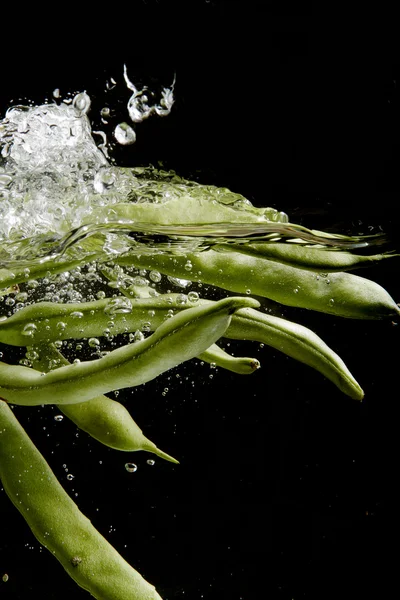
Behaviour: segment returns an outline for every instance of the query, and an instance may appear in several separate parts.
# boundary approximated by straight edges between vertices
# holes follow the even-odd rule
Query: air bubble
[[[155,283],[156,283],[160,282],[162,277],[160,273],[158,271],[154,270],[149,272],[149,278]]]
[[[188,293],[188,300],[193,303],[198,302],[199,298],[199,294],[197,292],[193,291],[192,291]]]
[[[109,301],[104,309],[104,313],[108,315],[112,316],[116,314],[128,314],[132,312],[132,305],[131,301],[127,298],[122,297],[120,298],[114,298]]]
[[[132,343],[138,342],[144,340],[144,335],[140,330],[136,330],[134,333],[130,333],[129,336],[129,341]]]
[[[100,341],[96,338],[90,338],[88,341],[88,345],[92,348],[96,348],[100,346]]]
[[[184,294],[178,294],[176,298],[176,304],[179,306],[183,306],[186,304],[187,304],[188,299],[186,295]]]
[[[79,114],[79,116],[86,114],[89,110],[91,104],[90,97],[84,92],[83,92],[74,97],[73,102],[73,106],[75,109]]]
[[[129,145],[133,144],[136,140],[136,135],[134,130],[125,122],[123,122],[116,126],[114,132],[114,136],[117,142],[122,145]]]
[[[63,420],[64,416],[62,415],[55,415],[54,418],[55,421],[60,422]]]
[[[192,283],[190,280],[182,279],[183,278],[178,278],[171,276],[167,276],[168,280],[174,285],[184,288],[188,286],[188,285]]]
[[[34,335],[37,330],[37,325],[36,327],[35,323],[29,323],[25,325],[22,331],[22,335],[29,337],[31,337]]]
[[[137,466],[136,464],[128,462],[129,463],[125,463],[125,468],[127,472],[132,473],[136,472],[138,467]]]
[[[84,316],[83,312],[79,311],[72,311],[70,315],[71,317],[76,319],[80,319]]]

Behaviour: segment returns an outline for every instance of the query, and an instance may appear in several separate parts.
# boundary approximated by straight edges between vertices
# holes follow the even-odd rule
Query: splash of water
[[[97,250],[112,255],[138,246],[139,250],[170,247],[172,239],[174,250],[180,246],[182,250],[202,248],[211,244],[258,238],[273,240],[291,236],[322,243],[315,233],[289,223],[287,215],[272,208],[256,208],[246,198],[227,189],[184,180],[175,173],[150,168],[121,168],[110,164],[105,133],[92,130],[88,115],[91,103],[89,96],[84,92],[74,96],[73,101],[32,106],[14,106],[7,110],[5,117],[0,123],[0,266],[8,268],[20,260],[33,261],[60,255],[83,239],[97,236]],[[171,88],[162,88],[161,100],[145,86],[140,90],[129,80],[125,66],[124,76],[128,89],[133,92],[127,106],[130,119],[134,125],[153,115],[166,116],[170,112],[174,102],[173,94],[175,78]],[[116,140],[123,144],[132,143],[137,135],[127,123],[117,125]],[[356,239],[323,238],[326,244],[356,244]],[[93,137],[95,132],[103,142],[97,146]]]

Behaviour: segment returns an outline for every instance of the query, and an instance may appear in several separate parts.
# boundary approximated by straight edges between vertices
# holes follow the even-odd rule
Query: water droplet
[[[151,330],[151,323],[147,321],[143,323],[141,328],[142,332],[150,332]]]
[[[187,303],[188,299],[186,295],[184,294],[178,294],[176,298],[176,304],[179,306],[183,306]]]
[[[137,471],[137,465],[133,463],[125,463],[125,468],[127,472],[132,473],[133,473]]]
[[[64,331],[66,327],[66,323],[65,323],[61,321],[56,324],[56,328],[59,332],[63,332]]]
[[[189,280],[169,276],[167,277],[170,282],[171,283],[179,287],[186,287],[190,284],[193,283]]]
[[[185,270],[190,271],[192,270],[193,266],[190,260],[188,260],[184,266]]]
[[[114,131],[115,138],[119,144],[124,145],[128,145],[133,144],[136,140],[136,135],[134,130],[125,122],[124,122],[117,125]]]
[[[78,319],[82,318],[84,316],[83,312],[79,311],[73,311],[72,313],[71,311],[70,317]]]
[[[156,283],[160,282],[162,277],[160,273],[158,271],[154,270],[149,272],[149,277],[151,280],[152,281]]]
[[[28,294],[25,292],[21,292],[17,294],[16,293],[15,299],[20,302],[25,302],[28,298]]]
[[[188,293],[188,300],[193,303],[194,303],[198,302],[199,298],[199,294],[197,292],[193,291],[192,291]]]
[[[37,330],[37,326],[34,324],[36,323],[27,323],[24,327],[22,331],[22,335],[29,337],[32,337],[35,333]]]
[[[293,290],[296,295],[299,291],[299,288],[294,288],[294,290]]]
[[[105,308],[104,309],[105,314],[113,316],[116,314],[127,314],[131,313],[132,309],[132,304],[129,299],[124,297],[119,297],[121,298],[116,298],[110,299]]]
[[[90,105],[91,104],[90,97],[84,92],[76,95],[73,100],[73,106],[79,114],[79,116],[85,114],[89,111]]]
[[[130,333],[129,336],[129,341],[132,343],[141,341],[144,339],[144,335],[141,331],[137,330],[133,333]]]
[[[88,341],[88,345],[92,348],[98,348],[96,347],[100,346],[100,341],[96,338],[90,338]]]
[[[335,301],[332,297],[329,301],[329,306],[333,307],[332,306],[334,305]]]

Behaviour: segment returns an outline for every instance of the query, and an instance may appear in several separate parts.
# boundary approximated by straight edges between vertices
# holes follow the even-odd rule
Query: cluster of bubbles
[[[4,119],[0,121],[0,241],[27,238],[43,233],[65,233],[79,226],[94,206],[110,204],[123,201],[134,185],[134,177],[110,165],[108,158],[108,142],[104,131],[92,131],[88,115],[91,105],[90,97],[85,91],[62,101],[33,106],[16,105],[8,109]],[[133,92],[128,103],[128,111],[131,122],[137,124],[152,115],[167,116],[173,104],[173,88],[162,88],[161,99],[157,100],[154,93],[145,86],[139,91],[129,79],[125,66],[124,75],[128,89]],[[136,133],[128,123],[119,123],[114,130],[114,136],[117,142],[124,145],[133,143],[136,139]],[[60,92],[57,88],[53,93],[54,100],[60,100]],[[97,146],[92,134],[100,136],[102,142]],[[102,117],[109,115],[109,109],[105,107],[102,111]]]
[[[154,310],[148,310],[139,329],[133,332],[126,330],[125,334],[114,334],[116,321],[126,322],[126,316],[132,312],[134,299],[141,296],[156,297],[162,294],[171,294],[168,301],[170,306],[164,318],[169,319],[179,310],[186,306],[195,306],[200,297],[199,290],[203,286],[190,280],[163,275],[155,270],[147,270],[130,267],[124,269],[119,266],[93,263],[82,267],[78,266],[64,273],[53,275],[49,274],[40,280],[30,279],[30,271],[26,268],[26,281],[10,290],[0,296],[0,320],[4,320],[30,305],[40,302],[50,302],[56,304],[78,304],[100,300],[107,300],[103,309],[108,318],[107,325],[99,338],[93,337],[74,340],[56,340],[55,345],[62,353],[71,356],[71,362],[78,362],[82,359],[100,358],[121,344],[132,343],[142,340],[154,330],[152,323],[155,314]],[[24,324],[21,333],[26,338],[27,350],[18,363],[24,366],[32,366],[32,361],[39,359],[36,349],[30,346],[37,330],[37,324],[29,322]],[[84,320],[84,313],[77,308],[70,315],[71,319]],[[67,324],[61,319],[55,326],[61,338]],[[59,361],[55,360],[47,366],[51,369],[59,367]]]

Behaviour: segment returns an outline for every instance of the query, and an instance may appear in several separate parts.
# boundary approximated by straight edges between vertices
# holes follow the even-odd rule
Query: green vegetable
[[[297,239],[297,243],[293,242],[281,243],[277,242],[244,244],[232,246],[227,244],[223,246],[215,246],[214,250],[225,252],[239,252],[250,256],[267,259],[298,268],[307,269],[319,272],[341,272],[363,267],[369,267],[390,259],[399,258],[400,254],[390,254],[362,255],[330,248],[323,248],[312,246],[305,246],[298,242],[302,241]]]
[[[10,499],[23,516],[38,541],[54,555],[77,584],[89,592],[98,600],[162,600],[154,587],[145,580],[136,570],[132,568],[94,527],[88,518],[82,514],[77,506],[64,490],[58,481],[47,463],[17,420],[12,411],[4,401],[0,400],[0,478],[6,492]]]
[[[250,298],[233,297],[221,300],[213,304],[189,309],[176,315],[161,325],[152,336],[144,340],[117,349],[100,359],[66,366],[45,374],[30,368],[0,363],[0,395],[9,402],[22,405],[67,404],[82,402],[113,390],[140,385],[156,377],[160,374],[201,353],[222,336],[229,324],[233,313],[239,308],[259,306],[259,302]]]
[[[79,429],[86,432],[92,437],[107,446],[122,451],[137,451],[142,450],[150,452],[168,461],[178,464],[177,460],[161,450],[145,436],[133,419],[127,409],[120,403],[102,395],[88,401],[58,406],[59,410],[77,425]],[[58,361],[61,367],[70,364],[52,344],[47,346],[42,345],[36,348],[38,357],[32,361],[32,367],[43,372],[47,372],[50,361]]]
[[[298,307],[354,319],[377,319],[399,317],[400,309],[383,287],[371,280],[347,273],[318,273],[266,259],[253,257],[237,251],[224,253],[213,250],[190,254],[185,256],[179,255],[127,256],[119,258],[117,262],[121,265],[133,264],[141,268],[156,269],[161,272],[176,277],[188,277],[186,266],[189,260],[192,266],[190,277],[194,280],[214,285],[221,288],[241,294],[245,293],[261,296],[289,306]]]
[[[309,329],[301,325],[276,317],[264,314],[250,308],[238,310],[224,336],[232,339],[253,340],[267,344],[281,351],[287,355],[316,369],[335,384],[342,392],[354,399],[361,400],[365,394],[346,366],[342,359],[332,350],[325,343],[322,339]]]

